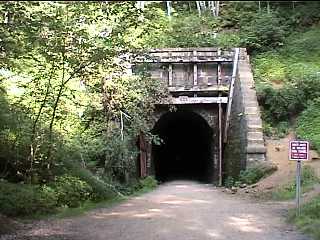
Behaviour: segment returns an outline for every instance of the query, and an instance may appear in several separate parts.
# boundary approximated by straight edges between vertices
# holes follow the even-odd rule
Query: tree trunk
[[[28,161],[30,164],[28,171],[31,178],[32,180],[33,170],[33,164],[36,157],[36,153],[38,149],[39,145],[35,144],[35,140],[37,128],[37,125],[42,113],[42,111],[47,101],[49,94],[51,86],[51,79],[54,72],[54,65],[52,65],[52,69],[49,78],[48,83],[46,89],[45,96],[41,104],[40,108],[34,121],[32,126],[32,130],[30,140],[30,152],[28,157]]]
[[[200,1],[196,1],[197,8],[199,16],[201,16],[201,12]]]

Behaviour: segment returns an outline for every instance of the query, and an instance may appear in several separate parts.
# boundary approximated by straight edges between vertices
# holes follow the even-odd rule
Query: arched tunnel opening
[[[176,180],[193,180],[207,183],[212,181],[213,176],[212,143],[213,130],[208,124],[206,120],[196,113],[189,111],[177,111],[165,113],[158,121],[153,128],[153,133],[158,135],[162,139],[162,143],[160,145],[152,144],[152,158],[154,166],[155,174],[156,179],[161,182]]]

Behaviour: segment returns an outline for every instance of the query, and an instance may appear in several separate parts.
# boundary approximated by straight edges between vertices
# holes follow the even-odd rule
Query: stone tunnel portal
[[[158,135],[163,141],[160,145],[153,144],[152,149],[152,157],[156,179],[162,182],[166,181],[182,179],[187,180],[194,180],[204,182],[212,182],[213,175],[212,142],[213,131],[205,119],[196,113],[191,111],[176,111],[174,112],[167,112],[157,121],[153,129],[153,133]]]

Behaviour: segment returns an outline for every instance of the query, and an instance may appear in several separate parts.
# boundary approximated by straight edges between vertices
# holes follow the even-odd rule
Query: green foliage
[[[229,176],[224,180],[224,186],[230,188],[233,186],[238,187],[242,184],[246,184],[249,185],[257,183],[259,180],[271,174],[278,169],[275,165],[267,164],[261,164],[254,166],[250,167],[245,170],[241,170],[239,176],[235,177]]]
[[[150,190],[156,188],[158,184],[157,180],[154,177],[150,176],[145,177],[147,178],[141,179],[139,180],[139,184],[140,188],[144,191],[146,190]]]
[[[291,118],[295,117],[301,113],[313,100],[319,97],[320,83],[319,75],[320,67],[319,57],[320,51],[319,47],[315,42],[319,35],[319,29],[316,27],[312,27],[306,31],[299,33],[295,33],[286,39],[284,46],[276,51],[271,51],[254,56],[253,64],[259,103],[260,103],[263,109],[263,116],[265,121],[270,125],[274,127],[278,123],[282,121],[288,122]]]
[[[146,178],[134,180],[127,184],[120,184],[115,182],[114,185],[117,190],[123,194],[127,196],[131,195],[135,195],[143,193],[148,192],[154,189],[158,186],[158,183],[156,179],[152,176],[147,176]]]
[[[315,239],[319,239],[320,237],[320,214],[319,216],[320,210],[320,196],[317,196],[311,201],[304,204],[301,209],[301,214],[299,217],[295,215],[295,211],[291,211],[290,216],[290,222],[296,224],[301,231],[311,236]]]
[[[208,13],[200,16],[196,13],[177,12],[169,21],[167,17],[162,15],[158,17],[158,25],[147,37],[146,41],[148,47],[218,47],[227,48],[239,46],[240,42],[240,38],[236,32],[224,31],[220,28],[220,24],[219,19],[214,17]]]
[[[301,180],[301,184],[302,192],[304,193],[312,189],[313,185],[320,182],[319,178],[316,174],[314,170],[311,166],[303,166],[302,171]],[[274,199],[281,200],[286,200],[291,199],[295,197],[296,186],[295,179],[293,179],[290,183],[277,189],[273,192],[272,191],[272,196]]]
[[[260,83],[263,82],[269,83],[282,84],[286,81],[287,77],[286,70],[287,66],[279,54],[275,53],[277,52],[269,52],[260,54],[253,59],[254,73],[255,77],[255,81]]]
[[[311,75],[306,75],[299,79],[295,79],[292,83],[286,83],[282,88],[278,89],[274,89],[271,85],[259,84],[257,88],[258,100],[263,108],[263,116],[265,120],[269,123],[278,123],[282,121],[287,121],[298,114],[308,106],[309,102],[319,97],[320,95],[320,82],[319,77],[316,73]]]
[[[289,119],[289,117],[294,116],[302,110],[304,106],[304,97],[302,89],[300,87],[299,89],[291,86],[286,86],[282,88],[277,90],[275,90],[271,87],[263,89],[264,93],[259,95],[259,99],[265,111],[266,117],[268,119],[273,119],[276,121],[285,121]]]
[[[249,184],[253,184],[257,182],[264,177],[265,177],[273,173],[273,172],[277,170],[277,168],[275,165],[265,164],[259,164],[259,165],[247,168],[247,169],[240,172],[239,181],[243,183]]]
[[[228,176],[225,180],[224,182],[224,186],[228,188],[232,188],[230,187],[235,186],[235,182],[236,182],[234,178],[232,176]]]
[[[93,190],[92,189],[90,185],[76,177],[65,175],[57,177],[53,185],[54,191],[56,192],[58,199],[57,201],[60,206],[76,207],[80,206],[81,202],[83,202],[86,200],[90,199]]]
[[[80,164],[76,162],[67,162],[65,165],[66,169],[66,173],[71,172],[73,176],[75,176],[83,181],[84,181],[92,188],[92,192],[91,199],[94,201],[108,200],[116,196],[114,189],[112,189],[112,185],[106,181],[104,181],[87,169],[84,168],[78,165]]]
[[[4,182],[0,182],[0,212],[6,215],[11,216],[25,215],[49,213],[54,211],[57,204],[57,197],[53,189],[47,186],[37,186],[22,184],[15,184]]]
[[[285,121],[277,123],[278,124],[271,124],[265,121],[263,123],[263,132],[265,136],[272,137],[282,138],[286,136],[289,133],[290,127],[289,128],[289,123]]]
[[[311,144],[316,150],[320,151],[320,99],[319,97],[309,104],[309,105],[306,110],[305,109],[299,117],[297,122],[297,126],[296,130],[297,134],[300,139],[308,140],[312,143]]]
[[[272,49],[276,47],[282,46],[286,35],[286,26],[282,23],[280,18],[276,14],[272,13],[258,12],[253,16],[252,21],[249,21],[242,25],[240,29],[241,33],[241,39],[243,44],[251,51],[264,51]]]

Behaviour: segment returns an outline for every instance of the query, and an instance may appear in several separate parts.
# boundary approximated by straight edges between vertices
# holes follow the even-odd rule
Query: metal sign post
[[[300,217],[301,206],[300,208],[301,202],[301,169],[302,161],[308,161],[309,157],[309,142],[305,141],[290,141],[289,154],[289,160],[297,161],[296,176],[296,215]]]
[[[299,216],[300,216],[300,211],[301,195],[301,161],[299,160],[297,161],[296,176],[296,215]]]

